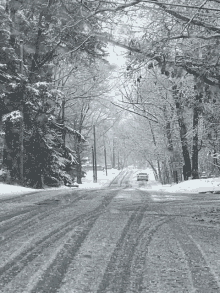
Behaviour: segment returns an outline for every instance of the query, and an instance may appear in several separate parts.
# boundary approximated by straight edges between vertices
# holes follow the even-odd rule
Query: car
[[[138,173],[137,176],[137,181],[143,180],[148,181],[148,174],[146,173]]]
[[[103,171],[103,166],[99,165],[97,165],[97,171]]]
[[[203,179],[209,178],[208,177],[208,176],[206,172],[204,170],[201,174],[200,178]]]

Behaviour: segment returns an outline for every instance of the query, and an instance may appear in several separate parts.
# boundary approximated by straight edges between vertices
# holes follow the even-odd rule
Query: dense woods
[[[91,149],[93,142],[93,125],[97,128],[97,158],[99,164],[104,165],[104,149],[109,163],[120,168],[132,164],[140,165],[144,163],[153,168],[156,178],[163,183],[191,178],[198,179],[202,171],[206,171],[209,175],[218,176],[220,169],[219,159],[220,147],[219,135],[220,99],[219,93],[220,79],[219,49],[220,31],[219,17],[220,11],[220,0],[201,0],[189,1],[183,0],[121,1],[27,0],[1,0],[0,5],[0,84],[1,157],[3,171],[2,180],[40,188],[53,184],[71,184],[75,179],[79,184],[84,173],[83,166],[86,160],[91,160]],[[112,65],[107,53],[110,44],[122,49],[124,64],[120,67],[116,64]]]

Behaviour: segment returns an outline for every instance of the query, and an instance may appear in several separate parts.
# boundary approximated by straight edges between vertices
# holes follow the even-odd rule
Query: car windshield
[[[146,177],[147,173],[140,173],[137,175],[145,175]]]

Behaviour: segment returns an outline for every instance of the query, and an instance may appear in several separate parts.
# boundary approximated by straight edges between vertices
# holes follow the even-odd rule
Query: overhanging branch
[[[129,112],[134,114],[145,118],[153,122],[158,123],[158,121],[155,117],[155,119],[153,119],[143,114],[138,113],[127,108],[125,108],[113,102],[110,103],[113,104],[113,105],[122,109]]]

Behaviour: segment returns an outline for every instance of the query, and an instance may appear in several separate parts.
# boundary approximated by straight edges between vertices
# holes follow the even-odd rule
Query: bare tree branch
[[[153,114],[149,113],[147,113],[151,115],[155,118],[153,119],[154,118],[149,118],[149,117],[143,114],[138,113],[127,108],[125,108],[113,102],[110,103],[124,110],[132,113],[142,117],[147,118],[147,119],[152,121],[153,122],[158,123],[158,120],[157,119]]]

